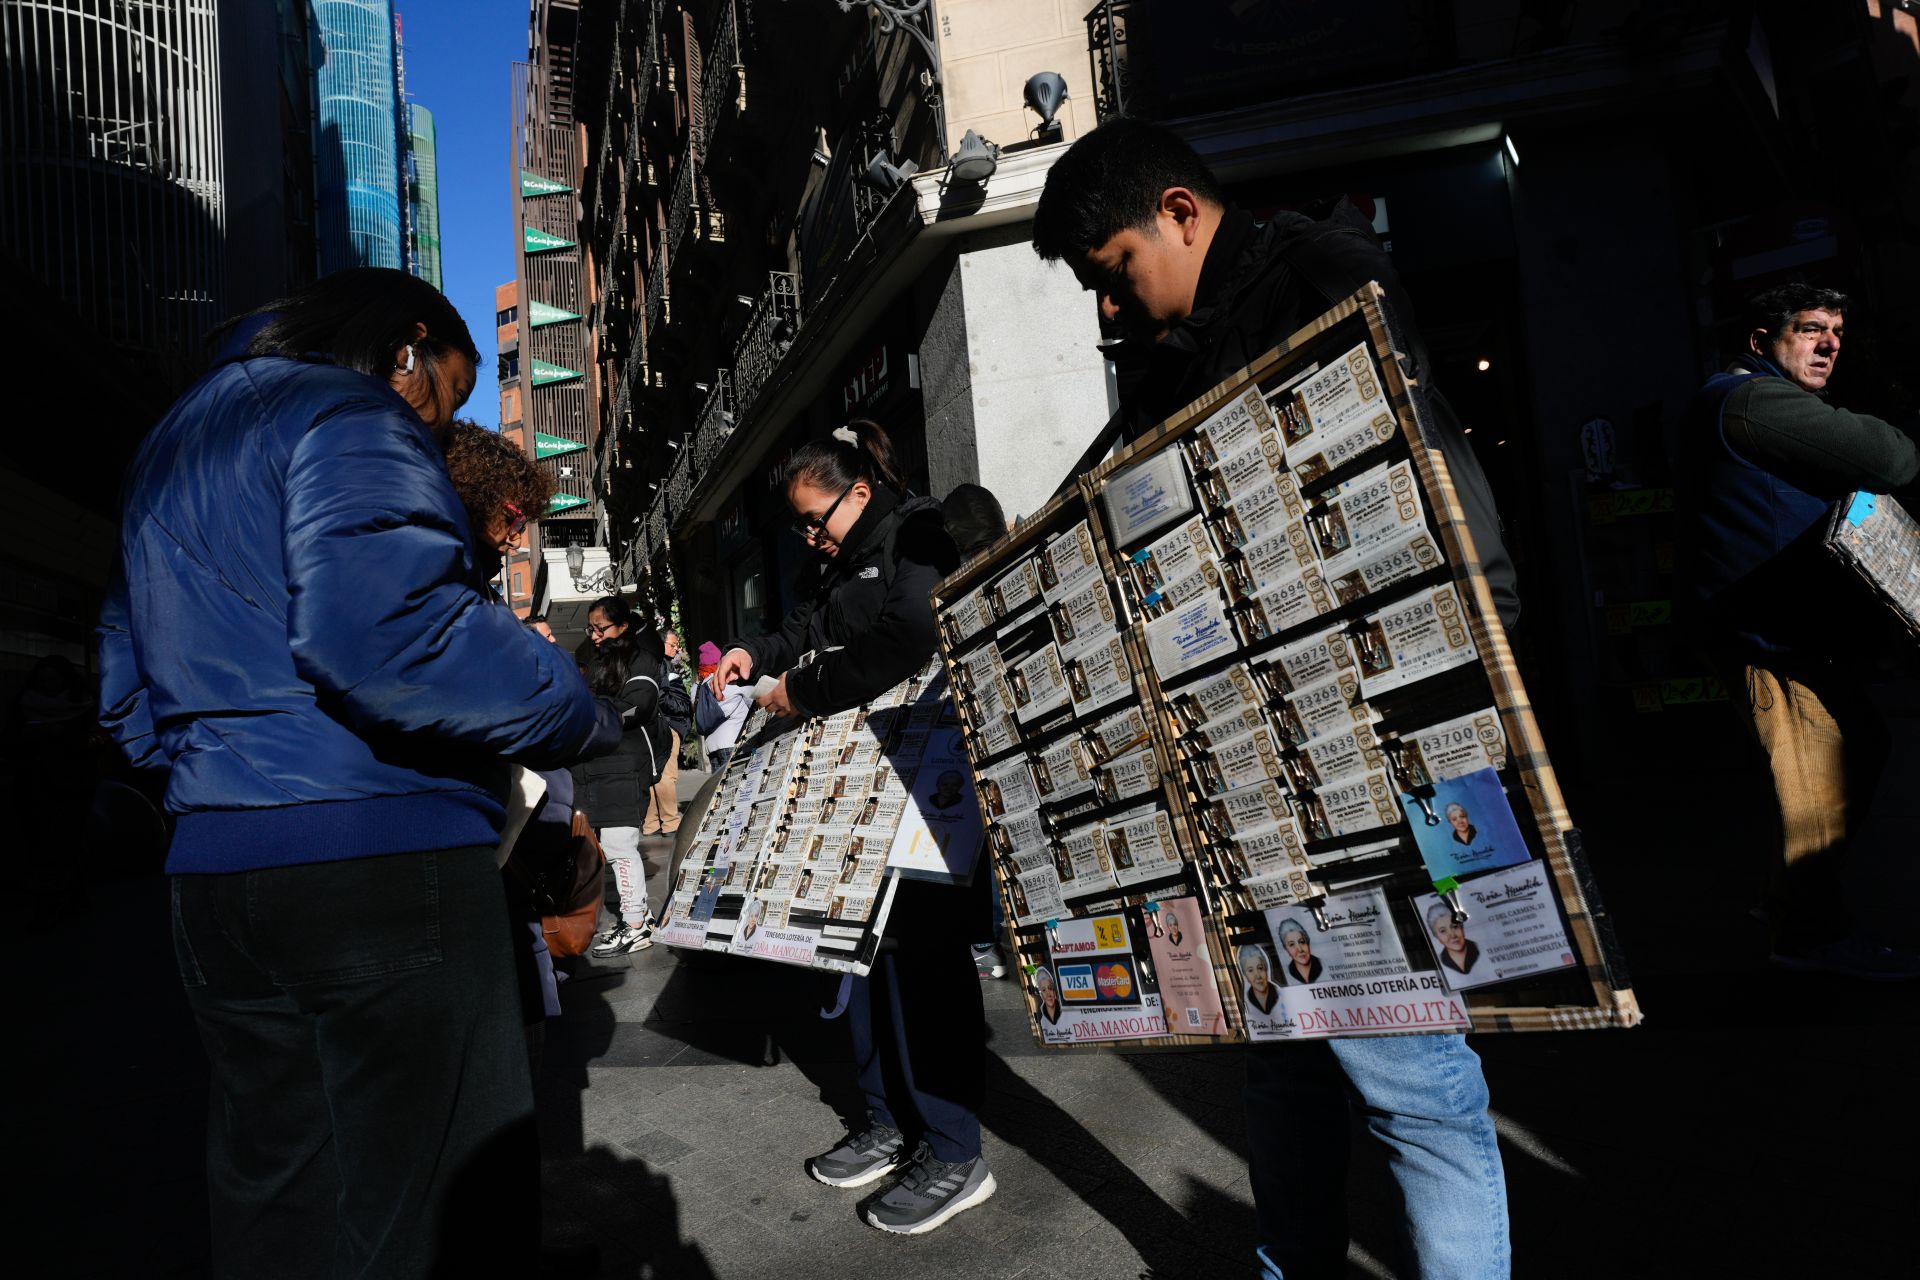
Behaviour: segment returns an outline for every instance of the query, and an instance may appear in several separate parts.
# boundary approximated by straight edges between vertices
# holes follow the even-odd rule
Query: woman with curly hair
[[[528,522],[545,513],[554,488],[551,478],[512,441],[468,419],[454,419],[445,436],[446,467],[455,490],[466,509],[475,545],[476,572],[488,579],[497,577],[503,557],[521,543]]]

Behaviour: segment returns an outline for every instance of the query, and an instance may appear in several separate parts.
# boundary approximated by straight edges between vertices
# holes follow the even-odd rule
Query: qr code
[[[1196,1007],[1188,1007],[1185,1011],[1186,1023],[1189,1027],[1198,1028],[1202,1025],[1200,1010]]]

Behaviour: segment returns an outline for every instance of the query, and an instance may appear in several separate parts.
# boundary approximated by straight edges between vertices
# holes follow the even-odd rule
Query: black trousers
[[[208,1147],[214,1269],[218,1277],[412,1276],[505,1273],[537,1266],[539,1155],[505,899],[490,848],[462,848],[221,875],[174,876],[172,919],[178,965],[211,1067],[213,1086]]]

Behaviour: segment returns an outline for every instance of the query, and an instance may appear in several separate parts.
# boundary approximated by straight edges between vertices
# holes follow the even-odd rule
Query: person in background
[[[510,762],[559,767],[614,742],[617,731],[566,658],[475,588],[469,522],[444,468],[439,438],[476,383],[478,354],[464,322],[437,289],[399,270],[337,272],[236,322],[213,366],[147,435],[126,477],[117,571],[101,617],[102,721],[137,768],[167,771],[165,805],[177,821],[168,856],[176,962],[209,1061],[214,1095],[207,1152],[214,1274],[234,1277],[535,1271],[538,1261],[538,1156],[507,909],[495,860]]]
[[[946,526],[963,562],[994,544],[1008,532],[1003,508],[991,491],[977,484],[963,483],[954,487],[942,502],[942,511]],[[992,876],[983,870],[976,878],[986,901],[981,916],[985,936],[970,944],[978,978],[1004,979],[1008,973],[1006,959],[999,942],[1005,931],[1003,904],[993,888]]]
[[[1676,487],[1684,538],[1677,582],[1682,624],[1721,676],[1768,771],[1773,797],[1766,912],[1775,966],[1874,980],[1920,979],[1920,955],[1863,934],[1854,926],[1844,899],[1843,870],[1850,844],[1872,804],[1891,749],[1890,730],[1869,686],[1875,644],[1884,627],[1882,610],[1823,547],[1834,503],[1857,491],[1895,496],[1909,512],[1920,511],[1920,429],[1830,405],[1825,397],[1842,349],[1849,299],[1833,289],[1789,283],[1748,300],[1744,351],[1697,394],[1682,445]]]
[[[972,892],[947,885],[905,880],[897,892],[888,934],[869,977],[847,979],[846,1004],[856,1066],[870,1114],[865,1128],[806,1163],[810,1176],[828,1185],[857,1188],[906,1167],[903,1176],[865,1211],[868,1224],[887,1233],[923,1234],[992,1196],[997,1185],[981,1154],[978,1109],[985,1073],[984,1005],[967,953],[979,912]],[[775,715],[809,717],[857,707],[922,670],[937,649],[930,591],[958,562],[935,501],[906,495],[887,434],[877,423],[862,420],[796,450],[785,467],[786,492],[799,531],[816,553],[813,579],[777,632],[729,646],[711,680],[715,690],[762,675],[778,677],[760,703]],[[796,665],[808,651],[819,656],[806,665]],[[909,1146],[909,1126],[921,1140]]]
[[[657,713],[667,673],[662,641],[622,596],[606,596],[594,601],[588,612],[588,682],[596,694],[612,699],[620,715],[623,732],[619,750],[575,769],[575,805],[593,823],[618,893],[620,919],[588,949],[594,959],[611,959],[652,947],[654,923],[649,910],[647,882],[640,846],[652,785],[662,775],[672,732]]]
[[[1435,444],[1445,457],[1474,547],[1502,622],[1511,629],[1520,613],[1515,581],[1489,487],[1458,421],[1429,384],[1429,359],[1395,268],[1361,219],[1321,223],[1284,211],[1265,224],[1226,204],[1218,181],[1186,141],[1162,126],[1122,116],[1077,139],[1049,171],[1033,224],[1033,245],[1040,258],[1065,262],[1123,337],[1107,350],[1119,383],[1120,409],[1080,462],[1090,468],[1115,441],[1130,442],[1230,377],[1369,281],[1379,281],[1406,330],[1408,381],[1424,389]],[[1481,1063],[1460,1033],[1253,1045],[1246,1050],[1250,1172],[1262,1242],[1257,1259],[1269,1278],[1345,1277],[1348,1242],[1346,1196],[1352,1098],[1385,1148],[1405,1203],[1410,1276],[1492,1280],[1511,1271],[1505,1178]],[[1304,1186],[1296,1174],[1302,1151],[1328,1164]]]
[[[722,656],[719,646],[710,641],[702,643],[698,651],[698,677],[702,684],[695,703],[711,698],[724,718],[718,726],[703,736],[710,771],[718,772],[724,768],[738,742],[740,733],[753,707],[753,699],[750,686],[740,684],[728,685],[722,693],[716,695],[709,684]]]
[[[660,634],[666,661],[666,674],[662,681],[660,716],[672,735],[663,770],[653,787],[643,834],[671,836],[678,832],[681,820],[678,786],[679,754],[682,745],[692,733],[691,698],[688,692],[688,674],[678,634],[670,629]]]

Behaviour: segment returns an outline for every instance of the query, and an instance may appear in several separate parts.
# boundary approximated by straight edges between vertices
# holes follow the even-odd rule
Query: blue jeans
[[[1247,1053],[1246,1109],[1250,1138],[1250,1172],[1261,1236],[1260,1262],[1265,1280],[1310,1280],[1345,1276],[1348,1238],[1346,1203],[1350,1105],[1387,1149],[1389,1168],[1404,1197],[1404,1275],[1422,1280],[1504,1280],[1510,1269],[1507,1196],[1481,1061],[1460,1034],[1341,1039],[1251,1047]]]

